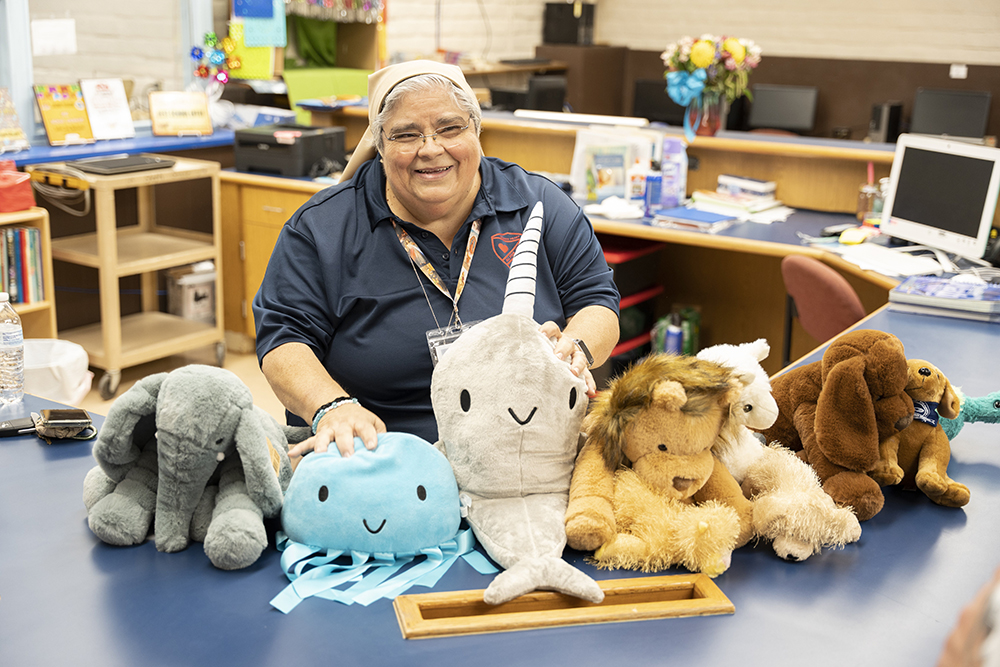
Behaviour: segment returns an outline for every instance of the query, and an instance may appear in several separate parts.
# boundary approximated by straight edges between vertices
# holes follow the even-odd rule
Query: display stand
[[[56,323],[49,215],[47,209],[33,207],[22,211],[0,213],[0,230],[12,226],[37,227],[40,231],[42,284],[44,295],[42,300],[29,303],[15,303],[11,304],[21,319],[25,338],[56,338]]]
[[[102,398],[108,401],[117,392],[122,369],[214,343],[220,367],[225,357],[221,295],[222,291],[219,163],[175,157],[173,167],[111,176],[86,175],[86,179],[93,191],[96,226],[95,232],[59,238],[52,241],[52,259],[98,269],[101,322],[60,332],[60,337],[82,345],[88,353],[91,365],[106,371],[97,384]],[[193,321],[159,311],[157,271],[206,260],[214,260],[216,269],[215,325]],[[212,191],[211,233],[207,234],[156,224],[154,190],[157,184],[210,178]],[[138,225],[118,228],[116,220],[115,190],[136,188],[138,201]],[[140,275],[142,312],[122,317],[119,293],[119,278]]]

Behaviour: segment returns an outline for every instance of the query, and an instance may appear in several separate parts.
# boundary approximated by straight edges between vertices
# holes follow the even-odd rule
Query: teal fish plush
[[[459,556],[484,573],[496,571],[482,555],[473,551],[474,539],[470,530],[460,531],[461,511],[458,488],[450,463],[433,445],[416,436],[403,433],[380,433],[376,450],[367,450],[359,438],[355,441],[355,455],[344,459],[336,449],[306,456],[297,468],[285,496],[281,514],[282,530],[278,535],[278,548],[283,551],[282,567],[291,582],[270,604],[286,613],[307,597],[318,596],[348,604],[357,603],[366,605],[378,599],[394,597],[414,585],[432,586]]]

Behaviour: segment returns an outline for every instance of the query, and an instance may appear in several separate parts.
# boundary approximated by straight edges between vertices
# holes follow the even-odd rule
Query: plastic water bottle
[[[0,404],[4,405],[19,402],[23,399],[24,369],[24,359],[23,331],[20,318],[9,302],[9,295],[5,292],[0,292]]]
[[[661,168],[662,179],[660,199],[661,208],[668,209],[682,205],[686,198],[686,181],[688,166],[688,159],[683,142],[678,138],[666,137],[664,141]]]

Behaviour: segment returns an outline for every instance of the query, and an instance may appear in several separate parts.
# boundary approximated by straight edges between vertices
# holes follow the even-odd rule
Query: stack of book
[[[765,181],[723,174],[718,177],[716,191],[696,190],[691,195],[691,205],[699,210],[721,214],[728,214],[741,218],[780,206],[781,202],[775,198],[776,184],[772,181]]]
[[[964,282],[954,278],[935,276],[911,276],[889,291],[890,310],[910,312],[991,322],[1000,322],[1000,284],[975,282]]]

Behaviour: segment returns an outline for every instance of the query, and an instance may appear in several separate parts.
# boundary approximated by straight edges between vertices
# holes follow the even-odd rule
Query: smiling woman
[[[290,453],[323,452],[334,442],[344,457],[353,454],[356,436],[372,451],[386,430],[412,433],[432,442],[438,438],[430,397],[431,374],[440,356],[470,325],[500,313],[512,255],[535,204],[542,201],[546,219],[538,256],[538,281],[534,317],[562,360],[595,391],[589,359],[575,339],[589,347],[595,365],[604,362],[618,338],[618,292],[591,225],[577,205],[552,182],[512,164],[483,156],[479,138],[481,110],[459,67],[428,61],[413,61],[381,69],[369,77],[369,125],[339,184],[316,195],[293,216],[280,234],[254,305],[258,355],[265,376],[295,423],[312,423],[315,435]]]

